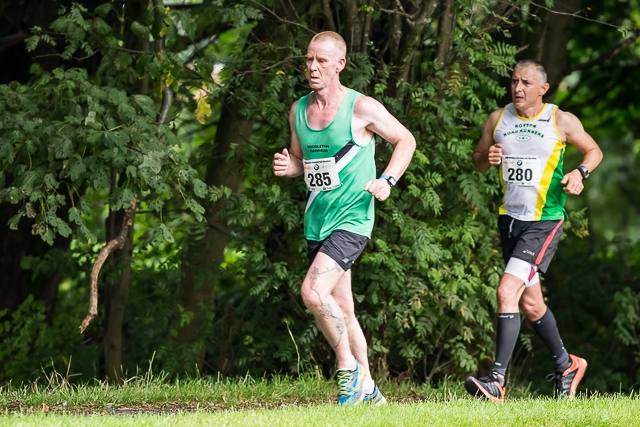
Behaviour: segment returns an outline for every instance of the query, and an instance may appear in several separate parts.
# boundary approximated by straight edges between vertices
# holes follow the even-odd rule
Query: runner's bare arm
[[[556,124],[561,137],[563,141],[576,147],[583,155],[583,160],[580,165],[585,166],[590,173],[599,165],[603,157],[603,153],[595,141],[585,130],[581,122],[576,116],[571,113],[558,110],[556,114]],[[584,187],[582,181],[582,176],[579,170],[575,169],[565,175],[561,183],[565,185],[565,190],[568,194],[579,195]]]
[[[493,135],[496,125],[500,117],[502,110],[499,109],[490,114],[484,126],[482,135],[472,155],[472,161],[475,169],[481,172],[485,172],[493,165],[499,165],[501,162],[502,152],[502,148],[501,144],[496,144],[494,140]]]
[[[275,176],[297,177],[303,173],[302,152],[298,138],[295,129],[295,115],[297,100],[292,106],[289,113],[289,121],[291,132],[291,144],[290,151],[285,148],[281,153],[274,153],[273,168]]]
[[[358,98],[354,108],[354,133],[356,138],[366,139],[372,131],[386,140],[395,145],[392,156],[383,174],[391,176],[398,180],[403,175],[411,160],[415,151],[416,145],[415,139],[411,132],[392,115],[386,109],[381,103],[371,97],[363,96]],[[378,178],[366,184],[364,191],[368,191],[378,199],[382,201],[389,197],[391,187],[386,180]]]

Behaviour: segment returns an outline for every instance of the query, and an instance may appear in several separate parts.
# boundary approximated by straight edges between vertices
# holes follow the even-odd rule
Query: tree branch
[[[326,22],[328,29],[328,30],[336,32],[337,28],[334,20],[333,17],[332,11],[330,7],[329,0],[322,0],[322,7],[323,13],[325,16]]]
[[[0,37],[0,51],[8,48],[18,44],[24,41],[29,35],[29,33],[23,29],[20,29],[19,31],[13,34],[6,36]]]
[[[377,0],[376,5],[378,6],[378,10],[382,12],[394,15],[394,14],[406,18],[407,23],[411,26],[414,24],[413,20],[414,16],[406,12],[399,1],[394,2],[397,9],[386,9],[381,6]]]
[[[162,105],[157,117],[157,123],[158,129],[159,131],[161,126],[165,123],[167,117],[171,106],[173,101],[173,94],[170,88],[169,89],[163,81],[162,86]]]
[[[583,70],[591,68],[597,66],[601,65],[608,60],[612,58],[618,54],[623,50],[630,45],[640,37],[640,30],[635,30],[633,36],[632,36],[625,40],[609,52],[595,59],[582,64],[576,66],[571,69],[571,72]]]
[[[584,10],[584,9],[572,13],[568,12],[561,12],[533,2],[529,2],[533,5],[537,7],[547,11],[551,13],[556,14],[575,17],[581,19],[592,22],[613,27],[618,29],[622,27],[617,25],[616,25],[594,19],[588,18],[589,17],[579,15],[580,12]],[[534,16],[536,15],[531,14]]]
[[[306,30],[315,35],[317,33],[305,25],[295,22],[290,21],[279,16],[274,12],[270,9],[263,5],[253,0],[250,0],[250,2],[266,11],[281,22],[288,24],[295,25],[301,27]]]
[[[364,25],[362,30],[361,53],[366,53],[369,46],[372,16],[370,5],[371,0],[365,0],[365,12]]]
[[[438,5],[438,0],[429,0],[422,2],[420,9],[414,15],[414,24],[407,30],[403,31],[401,42],[397,58],[394,65],[397,67],[394,73],[394,84],[392,96],[397,99],[400,99],[401,87],[400,82],[406,82],[414,55],[421,41],[420,36],[429,19],[432,17]]]
[[[121,249],[124,245],[129,229],[133,223],[133,218],[135,214],[137,202],[137,197],[131,201],[131,206],[125,213],[119,235],[108,243],[100,252],[92,268],[90,279],[90,299],[89,310],[87,315],[79,327],[80,333],[84,332],[91,322],[97,316],[98,294],[98,279],[100,271],[104,263],[110,254],[115,250]]]

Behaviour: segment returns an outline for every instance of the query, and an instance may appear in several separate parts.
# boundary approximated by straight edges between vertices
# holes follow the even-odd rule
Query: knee
[[[497,290],[497,297],[499,304],[509,304],[507,305],[517,304],[517,290],[507,282],[501,282]]]
[[[304,282],[301,291],[301,295],[303,302],[308,309],[313,313],[319,313],[321,309],[322,305],[322,299],[319,293],[314,289],[313,289]]]
[[[520,306],[522,310],[530,321],[535,321],[541,318],[545,313],[547,309],[546,304],[540,302],[535,299],[532,299],[523,297],[520,302]]]

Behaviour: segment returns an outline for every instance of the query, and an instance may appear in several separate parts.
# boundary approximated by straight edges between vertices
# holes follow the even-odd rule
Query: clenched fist
[[[291,162],[290,156],[288,151],[285,147],[281,153],[274,153],[273,168],[274,174],[277,176],[286,176]]]
[[[489,148],[488,157],[489,163],[492,165],[497,165],[501,164],[503,152],[502,151],[502,145],[500,144],[494,144]]]

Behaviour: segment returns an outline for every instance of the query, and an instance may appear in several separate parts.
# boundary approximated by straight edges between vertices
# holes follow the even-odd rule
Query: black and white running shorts
[[[564,220],[522,221],[513,218],[507,215],[500,215],[498,221],[498,227],[500,233],[503,259],[507,264],[511,256],[520,259],[538,267],[538,270],[545,273],[557,249],[559,241],[563,231]]]

